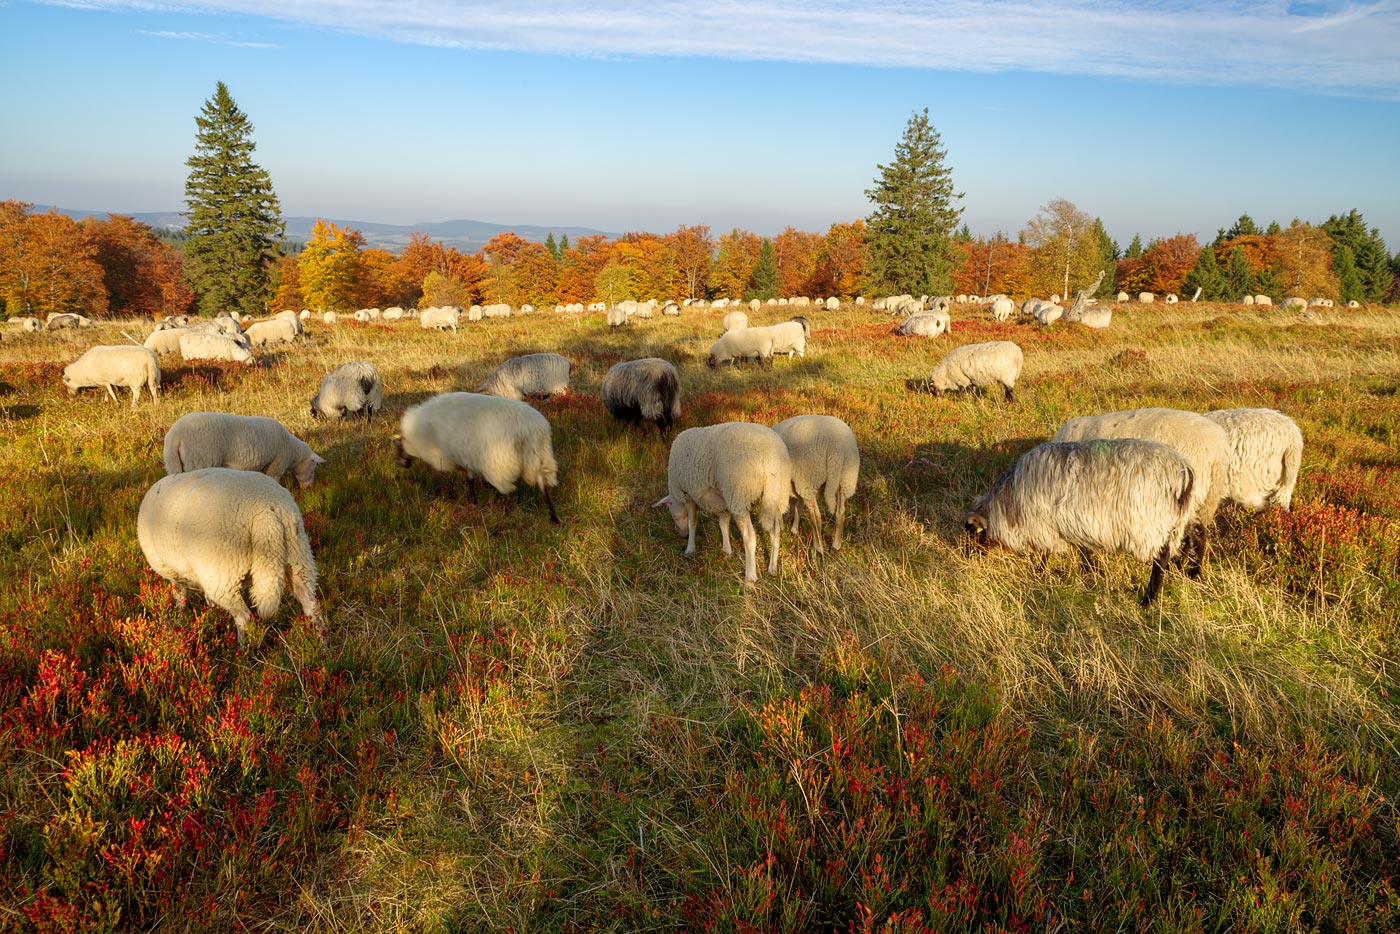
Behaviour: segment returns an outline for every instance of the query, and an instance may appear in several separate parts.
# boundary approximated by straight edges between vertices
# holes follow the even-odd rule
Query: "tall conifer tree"
[[[279,204],[267,172],[251,160],[255,148],[250,120],[236,105],[223,81],[217,83],[215,92],[196,117],[197,131],[195,152],[186,163],[190,170],[185,186],[187,243],[184,251],[192,261],[191,278],[196,291],[201,312],[212,314],[225,310],[263,314],[269,294],[269,270],[284,229]]]
[[[779,289],[779,273],[773,244],[767,239],[763,239],[745,298],[765,300],[777,297]]]
[[[874,187],[865,192],[875,208],[866,220],[869,251],[875,282],[886,290],[916,294],[946,293],[952,290],[951,273],[955,258],[954,236],[962,210],[956,203],[964,196],[954,189],[950,168],[945,163],[946,153],[925,109],[911,115],[891,164],[879,165]]]

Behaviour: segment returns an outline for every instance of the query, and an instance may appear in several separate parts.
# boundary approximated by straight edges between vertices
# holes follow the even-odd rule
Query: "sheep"
[[[258,616],[270,619],[281,604],[284,579],[290,582],[293,593],[324,644],[326,628],[315,596],[316,566],[299,509],[290,494],[271,478],[252,472],[214,467],[162,478],[150,487],[141,501],[137,519],[137,536],[143,554],[154,572],[171,583],[177,602],[184,607],[190,587],[200,591],[210,603],[233,615],[240,651],[246,650],[252,614],[242,594],[245,578]]]
[[[317,467],[326,462],[308,444],[290,433],[277,419],[263,416],[248,416],[206,411],[188,413],[180,417],[166,432],[163,443],[163,462],[166,473],[172,475],[212,467],[259,472],[279,481],[290,469],[302,489],[312,485]]]
[[[733,311],[726,314],[722,320],[722,334],[732,331],[746,329],[749,325],[749,319],[747,314],[743,311]]]
[[[482,314],[484,318],[511,317],[512,313],[512,306],[507,303],[493,303],[482,306]]]
[[[181,338],[184,334],[189,333],[188,329],[182,328],[156,329],[147,337],[142,346],[160,355],[179,351]]]
[[[571,362],[566,358],[556,353],[536,353],[511,358],[498,365],[475,392],[519,400],[527,396],[552,396],[569,392]]]
[[[1263,408],[1235,408],[1205,413],[1204,417],[1221,426],[1227,432],[1232,456],[1227,474],[1227,490],[1224,497],[1254,512],[1259,512],[1272,503],[1287,511],[1291,510],[1291,499],[1297,482],[1304,440],[1301,431],[1293,419],[1276,410]]]
[[[662,316],[681,316],[681,306],[673,301],[668,301],[662,308]]]
[[[1152,571],[1141,602],[1144,607],[1156,601],[1167,565],[1180,553],[1193,513],[1197,479],[1187,459],[1167,444],[1143,439],[1121,438],[1041,443],[1009,466],[972,506],[965,520],[965,529],[979,545],[998,544],[1016,552],[1031,551],[1061,553],[1075,547],[1084,557],[1091,550],[1130,554],[1141,562],[1152,562]]]
[[[610,327],[617,327],[629,324],[629,317],[625,309],[620,305],[608,306],[606,313],[606,324]]]
[[[271,321],[286,321],[292,328],[295,336],[303,333],[303,327],[301,321],[301,317],[298,311],[291,309],[285,309],[272,317]],[[258,324],[263,324],[268,322],[258,322]],[[375,311],[377,317],[377,308]]]
[[[298,319],[303,322],[304,322],[310,319],[312,312],[308,309],[302,309],[298,315]]]
[[[1248,306],[1253,306],[1255,303],[1255,297],[1251,294],[1247,294],[1242,297],[1241,304]]]
[[[725,363],[737,364],[741,359],[756,358],[771,368],[774,349],[774,337],[767,328],[747,328],[739,330],[726,332],[710,346],[707,358],[707,365],[712,369]]]
[[[1284,299],[1279,306],[1281,310],[1287,311],[1297,309],[1303,309],[1307,307],[1307,301],[1300,297],[1292,296]]]
[[[1180,298],[1174,293],[1170,293],[1164,297],[1164,304],[1177,304]]]
[[[467,319],[469,322],[473,322],[482,320],[482,307],[478,304],[472,304],[467,311]]]
[[[281,343],[293,343],[298,333],[297,327],[292,323],[294,319],[282,318],[253,323],[246,329],[245,334],[251,347],[259,347],[270,344]]]
[[[1361,308],[1361,303],[1357,300],[1353,299],[1353,300],[1348,301],[1346,307],[1350,309]]]
[[[681,393],[678,373],[674,365],[660,358],[650,357],[619,363],[610,368],[602,380],[601,395],[605,407],[615,419],[631,424],[646,420],[654,423],[662,437],[681,416]]]
[[[1222,427],[1196,413],[1164,408],[1144,408],[1069,419],[1054,435],[1052,441],[1072,441],[1119,438],[1140,438],[1169,444],[1185,457],[1196,477],[1192,507],[1193,521],[1188,533],[1188,576],[1195,578],[1201,573],[1207,546],[1207,537],[1220,501],[1227,489],[1229,467],[1232,459],[1228,434]]]
[[[1111,327],[1112,311],[1110,307],[1105,306],[1101,307],[1090,307],[1083,310],[1077,321],[1082,325],[1096,329],[1105,329]]]
[[[831,296],[826,299],[825,304],[825,309],[829,311],[839,310],[840,306],[840,302],[839,298],[835,296]]]
[[[929,300],[928,306],[930,310],[939,311],[948,311],[953,303],[952,296],[946,295],[940,295]]]
[[[37,317],[29,316],[20,316],[22,317],[11,318],[10,323],[19,326],[23,331],[30,332],[37,332],[44,329],[44,325]]]
[[[338,420],[349,415],[363,414],[368,422],[382,406],[382,379],[376,366],[370,362],[357,361],[340,365],[324,377],[315,396],[310,401],[310,411],[313,418],[325,417]]]
[[[855,492],[859,477],[860,457],[854,433],[843,420],[831,415],[810,414],[792,417],[774,426],[774,430],[786,444],[791,464],[794,497],[791,510],[793,515],[792,534],[797,534],[803,506],[813,529],[816,552],[824,553],[821,513],[817,496],[821,493],[835,522],[831,550],[840,550],[847,499]]]
[[[75,314],[54,314],[49,316],[45,324],[45,330],[75,329],[87,326],[92,326],[90,321],[82,316]]]
[[[637,303],[633,313],[637,318],[649,320],[654,318],[654,305],[649,302],[641,302]]]
[[[405,313],[402,307],[395,306],[384,310],[382,313],[382,318],[387,321],[397,321],[403,319]]]
[[[336,324],[338,320],[337,312],[332,311],[325,311],[322,315],[322,319],[325,324],[332,325]]]
[[[1121,291],[1117,293],[1115,300],[1120,303],[1125,303],[1129,301],[1129,295],[1125,291]]]
[[[1004,386],[1006,402],[1014,402],[1014,387],[1023,367],[1023,352],[1017,344],[1009,340],[965,345],[949,352],[931,374],[926,385],[932,391],[940,393],[963,390],[974,387],[980,390],[996,385]]]
[[[668,460],[668,494],[654,505],[668,508],[678,533],[687,536],[686,555],[694,555],[698,510],[717,515],[720,526],[723,554],[732,555],[728,525],[732,516],[740,532],[744,553],[744,583],[749,588],[757,581],[756,560],[757,537],[749,511],[758,506],[760,526],[769,534],[768,575],[776,575],[783,518],[792,494],[792,464],[783,439],[770,428],[752,423],[732,422],[683,430],[672,442]]]
[[[525,402],[495,396],[453,391],[435,396],[404,412],[396,441],[396,461],[401,468],[408,468],[416,457],[438,472],[466,471],[474,502],[476,479],[482,479],[503,495],[511,495],[520,481],[538,489],[547,506],[552,523],[560,523],[548,489],[558,485],[558,469],[552,450],[551,428],[544,416]]]
[[[1037,309],[1041,303],[1041,299],[1029,298],[1020,305],[1020,314],[1027,317],[1034,317]]]
[[[762,328],[773,336],[773,354],[787,353],[790,359],[794,353],[805,358],[805,345],[810,333],[810,324],[804,316],[797,316],[788,321]],[[757,327],[749,330],[759,330]]]
[[[946,314],[914,314],[905,319],[896,329],[896,333],[907,336],[915,336],[936,337],[946,332],[948,321]]]
[[[1153,303],[1155,299],[1154,293],[1149,292],[1140,292],[1138,296],[1138,303]]]
[[[226,335],[190,330],[180,335],[179,346],[183,361],[198,360],[226,360],[252,366],[256,362],[246,342]]]
[[[1256,294],[1254,297],[1254,304],[1257,306],[1272,307],[1272,299],[1269,295]]]
[[[161,375],[156,353],[148,348],[123,345],[99,345],[90,348],[63,370],[62,381],[71,396],[75,396],[80,388],[103,386],[113,401],[118,401],[112,386],[129,387],[132,392],[131,408],[135,411],[142,387],[148,388],[154,402],[158,403]]]
[[[1004,297],[1000,297],[991,303],[991,314],[994,321],[1003,322],[1010,320],[1014,314],[1015,310],[1015,306],[1011,299]]]
[[[431,307],[422,311],[419,320],[420,327],[424,329],[451,330],[456,334],[461,311],[457,306],[447,306],[445,307]]]
[[[1036,308],[1034,314],[1035,319],[1041,326],[1048,327],[1060,319],[1064,313],[1063,307],[1054,302],[1040,302]]]

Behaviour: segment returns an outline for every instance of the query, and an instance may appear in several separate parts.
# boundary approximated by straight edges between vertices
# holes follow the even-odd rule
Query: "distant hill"
[[[412,234],[421,233],[463,252],[475,252],[495,235],[511,230],[525,240],[542,243],[551,232],[557,240],[565,234],[574,242],[583,236],[598,235],[617,237],[616,233],[586,227],[523,225],[510,225],[464,219],[406,225],[395,225],[364,221],[325,218],[340,226],[354,228],[364,234],[367,246],[398,252],[408,243]],[[158,229],[178,230],[184,226],[184,216],[178,212],[144,212],[127,215]],[[284,218],[287,239],[304,242],[310,238],[315,221],[323,218],[313,216],[289,216]],[[106,219],[108,212],[77,210],[47,205],[35,205],[35,212],[46,212],[53,209],[76,219],[92,216],[98,219]]]

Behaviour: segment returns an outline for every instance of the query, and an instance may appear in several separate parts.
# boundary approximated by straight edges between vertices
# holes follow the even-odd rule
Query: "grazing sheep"
[[[1175,293],[1171,293],[1166,295],[1164,299],[1164,304],[1174,304],[1179,301],[1179,297]]]
[[[73,314],[51,314],[45,323],[45,330],[52,331],[64,329],[76,329],[87,326],[92,326],[90,321],[81,315]]]
[[[322,315],[323,322],[329,325],[333,325],[337,323],[338,319],[337,313],[333,311],[325,311]]]
[[[351,415],[363,414],[367,421],[371,421],[374,414],[382,408],[382,377],[373,363],[358,361],[340,365],[324,377],[316,394],[310,402],[311,416],[338,419]]]
[[[754,358],[771,368],[774,349],[774,339],[772,334],[767,328],[746,328],[739,330],[726,332],[710,346],[707,358],[707,364],[711,369],[726,363],[736,364],[743,359]]]
[[[756,581],[756,535],[749,511],[758,506],[760,526],[767,532],[769,540],[768,574],[776,576],[783,518],[792,494],[792,464],[784,441],[770,428],[750,423],[732,422],[683,430],[672,442],[668,462],[668,495],[654,505],[668,507],[678,533],[688,538],[685,554],[694,555],[698,510],[717,515],[720,526],[723,553],[732,554],[729,535],[729,523],[731,516],[739,528],[744,551],[744,580],[747,587]]]
[[[993,342],[964,345],[949,352],[928,379],[927,388],[937,393],[964,390],[970,388],[984,389],[996,385],[1004,386],[1006,402],[1014,401],[1014,386],[1022,370],[1023,352],[1016,343],[1008,341]]]
[[[290,309],[285,309],[272,317],[271,321],[285,321],[289,323],[293,329],[295,335],[300,335],[303,333],[302,318],[298,311]],[[375,312],[377,316],[377,308]]]
[[[1257,306],[1272,307],[1272,299],[1269,295],[1256,294],[1254,297],[1254,304]]]
[[[1093,306],[1084,309],[1078,319],[1078,323],[1094,329],[1105,329],[1111,327],[1112,315],[1112,308],[1107,306]]]
[[[293,343],[298,333],[297,326],[293,324],[294,318],[279,318],[267,321],[258,322],[251,325],[244,331],[250,346],[255,348],[277,343]]]
[[[1204,417],[1221,426],[1227,432],[1232,456],[1227,474],[1227,491],[1223,497],[1257,513],[1273,503],[1288,511],[1297,481],[1304,441],[1301,431],[1295,421],[1279,411],[1265,408],[1236,408],[1205,413]]]
[[[161,375],[156,353],[148,348],[124,345],[100,345],[90,348],[76,360],[64,368],[62,380],[70,396],[75,396],[80,388],[103,386],[113,401],[118,401],[112,386],[128,387],[132,392],[131,408],[135,411],[142,386],[148,389],[154,401],[158,402]]]
[[[644,420],[654,422],[662,438],[681,414],[681,392],[678,372],[670,362],[659,358],[651,357],[616,364],[605,374],[601,386],[601,397],[606,408],[615,419],[631,424],[636,424]]]
[[[384,310],[382,313],[382,318],[387,321],[397,321],[403,319],[405,315],[405,310],[401,307],[395,306]]]
[[[277,419],[261,416],[246,416],[220,412],[192,412],[180,417],[165,434],[163,445],[164,469],[171,475],[212,467],[259,472],[279,481],[290,469],[302,488],[312,485],[317,467],[326,462],[304,442],[291,434]]]
[[[1279,307],[1284,311],[1299,309],[1297,310],[1305,309],[1308,303],[1305,299],[1295,296],[1284,298]]]
[[[1065,552],[1075,547],[1083,556],[1092,550],[1125,553],[1153,565],[1148,585],[1141,601],[1145,607],[1156,600],[1167,566],[1180,551],[1194,513],[1195,477],[1188,461],[1169,445],[1149,440],[1123,438],[1041,443],[1012,464],[973,505],[965,521],[965,529],[981,544],[997,543],[1015,552]]]
[[[424,329],[451,330],[456,334],[461,313],[461,309],[455,306],[445,306],[443,307],[432,307],[423,310],[419,318],[420,327]]]
[[[177,352],[180,348],[180,339],[184,334],[189,333],[188,329],[182,328],[168,328],[154,330],[141,345],[159,355]]]
[[[1241,300],[1241,304],[1248,306],[1253,306],[1255,303],[1255,299],[1253,295],[1246,294]]]
[[[1034,318],[1042,327],[1048,327],[1060,319],[1064,313],[1063,307],[1054,302],[1040,302],[1034,312]]]
[[[732,331],[746,329],[749,325],[749,319],[747,314],[743,311],[733,311],[726,314],[722,320],[722,333],[726,333]]]
[[[472,304],[467,311],[467,319],[469,322],[473,322],[482,320],[482,307],[478,304]]]
[[[844,521],[846,500],[856,491],[859,476],[860,458],[854,433],[843,420],[829,415],[811,414],[792,417],[774,426],[773,430],[783,439],[790,457],[794,495],[792,534],[797,534],[803,507],[813,528],[816,552],[823,553],[822,520],[818,497],[821,493],[836,524],[831,546],[833,550],[840,550]]]
[[[29,316],[20,316],[22,317],[11,318],[9,324],[18,325],[23,331],[30,332],[37,332],[44,329],[44,325],[37,317]]]
[[[1000,297],[991,303],[991,313],[992,317],[995,321],[1004,322],[1010,320],[1013,316],[1015,312],[1015,306],[1011,299],[1004,297]]]
[[[673,301],[668,301],[662,308],[662,316],[681,316],[681,306]]]
[[[613,305],[607,308],[606,315],[606,324],[610,327],[618,327],[627,325],[629,321],[629,316],[624,308],[620,305]]]
[[[396,463],[407,469],[416,457],[438,472],[450,472],[460,469],[467,473],[474,502],[476,479],[482,479],[503,495],[511,495],[520,481],[537,488],[547,505],[552,523],[560,523],[548,489],[558,484],[558,468],[553,454],[551,428],[544,416],[525,402],[495,396],[454,391],[433,397],[404,413],[396,440]]]
[[[1043,301],[1036,298],[1029,298],[1020,305],[1020,312],[1022,316],[1030,317],[1034,317],[1039,306]]]
[[[178,603],[184,607],[190,587],[202,592],[208,601],[233,615],[240,650],[246,649],[252,614],[242,595],[245,578],[258,616],[270,619],[281,604],[284,580],[290,581],[292,591],[324,643],[326,629],[315,597],[316,566],[299,509],[291,495],[274,480],[258,473],[216,467],[164,477],[148,489],[138,510],[137,533],[142,552],[154,572],[171,583]]]
[[[1116,295],[1116,301],[1120,303],[1127,303],[1130,299],[1128,293],[1121,291]]]
[[[199,360],[225,360],[253,366],[255,360],[245,339],[236,339],[227,335],[198,331],[188,330],[179,337],[180,352],[184,361]]]
[[[913,336],[936,337],[946,332],[948,328],[948,315],[939,313],[915,314],[905,319],[896,329],[896,333],[906,336]]]
[[[482,314],[484,318],[512,317],[512,306],[507,303],[493,303],[482,306]]]
[[[1155,299],[1154,293],[1149,292],[1139,292],[1138,299],[1139,303],[1153,303]]]
[[[804,316],[797,316],[788,321],[762,328],[773,336],[773,354],[787,353],[790,359],[795,354],[805,357],[805,346],[810,333],[810,324]],[[759,330],[757,327],[749,330]]]
[[[569,389],[571,362],[566,358],[556,353],[537,353],[511,358],[498,365],[476,391],[482,393],[518,400],[528,396],[550,396],[567,393]]]
[[[1352,300],[1348,301],[1346,307],[1353,309],[1361,307],[1361,303],[1357,300]]]
[[[1164,408],[1143,408],[1069,419],[1054,435],[1053,441],[1076,441],[1097,439],[1138,438],[1162,442],[1176,449],[1190,463],[1195,479],[1192,508],[1193,521],[1188,533],[1188,576],[1199,576],[1205,557],[1208,533],[1220,501],[1227,489],[1229,467],[1232,459],[1228,435],[1224,428],[1196,413]]]

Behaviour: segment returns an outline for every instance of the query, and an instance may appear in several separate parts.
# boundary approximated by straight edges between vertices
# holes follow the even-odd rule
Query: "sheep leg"
[[[729,528],[730,520],[731,516],[729,512],[723,511],[718,516],[718,522],[720,526],[722,543],[722,552],[726,555],[732,555],[732,551]]]
[[[1193,551],[1187,566],[1187,576],[1191,579],[1198,579],[1201,575],[1206,554],[1207,548],[1208,530],[1204,523],[1197,525],[1196,533],[1193,539]]]
[[[137,405],[140,392],[140,385],[131,386],[132,396],[131,407],[134,412],[137,408]]]
[[[744,579],[746,587],[751,586],[757,581],[756,564],[756,546],[757,536],[750,515],[745,511],[734,517],[742,539],[744,555]]]
[[[548,509],[552,523],[557,525],[561,524],[556,512],[547,486],[542,483],[539,488]]]
[[[215,593],[206,593],[206,598],[213,604],[227,612],[233,617],[240,651],[246,651],[248,635],[251,628],[252,612],[238,590],[229,590]]]
[[[1165,544],[1154,560],[1148,586],[1141,599],[1142,606],[1147,607],[1153,604],[1157,598],[1167,566],[1170,560],[1169,546]]]
[[[841,546],[845,512],[845,500],[844,496],[838,495],[836,508],[834,514],[835,529],[832,542],[832,551],[839,551]]]
[[[304,613],[312,623],[324,647],[327,640],[326,630],[314,592],[314,584],[304,573],[293,566],[289,565],[287,571],[288,582],[293,593],[300,604]]]
[[[188,597],[188,589],[184,584],[177,582],[172,582],[171,586],[173,596],[178,606],[183,609],[186,606]]]
[[[688,543],[684,553],[689,556],[694,555],[696,550],[695,537],[697,525],[697,520],[696,507],[695,503],[687,500],[685,506],[688,528]]]
[[[109,396],[114,403],[119,401],[115,393],[111,384],[106,384],[105,388]]]
[[[796,535],[799,530],[799,526],[801,507],[801,500],[794,497],[791,502],[789,508],[789,513],[792,517],[792,521],[791,534]]]
[[[814,537],[814,546],[817,554],[825,554],[823,536],[821,511],[818,503],[814,497],[803,501],[809,524],[812,526]]]
[[[769,553],[768,572],[769,576],[776,576],[777,572],[780,549],[780,541],[783,523],[781,515],[774,515],[768,525],[767,531],[769,538]],[[820,532],[818,532],[817,539],[819,553],[821,549],[821,541]],[[819,524],[820,513],[816,513]]]
[[[1005,385],[1005,402],[1010,403],[1014,403],[1014,388],[1010,385]]]

